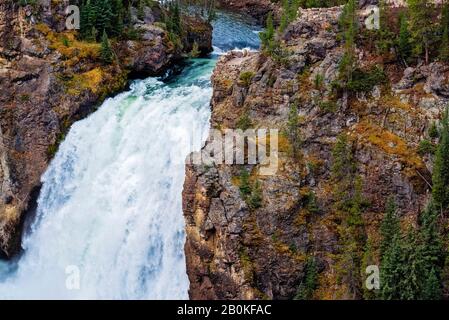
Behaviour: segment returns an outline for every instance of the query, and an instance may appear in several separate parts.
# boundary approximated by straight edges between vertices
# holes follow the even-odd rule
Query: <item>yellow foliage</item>
[[[400,137],[376,125],[363,120],[356,126],[355,130],[359,136],[365,141],[379,148],[389,154],[398,156],[402,163],[403,163],[408,167],[417,169],[426,167],[420,156],[416,152],[414,148],[409,147],[405,141]]]
[[[76,39],[74,31],[67,31],[59,33],[52,31],[47,25],[43,24],[39,24],[36,28],[41,32],[46,35],[47,40],[50,42],[50,48],[57,51],[61,53],[61,55],[67,59],[74,59],[72,58],[81,59],[86,58],[97,59],[99,56],[101,44],[82,41]]]
[[[81,74],[75,74],[72,79],[66,81],[67,93],[73,95],[79,95],[82,91],[86,90],[90,90],[94,93],[98,93],[101,88],[100,84],[102,83],[104,75],[102,70],[98,67],[91,70]]]

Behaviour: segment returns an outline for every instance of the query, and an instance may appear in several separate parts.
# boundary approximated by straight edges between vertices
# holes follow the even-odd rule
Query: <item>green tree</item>
[[[387,204],[386,212],[380,228],[382,238],[380,244],[380,253],[382,257],[387,251],[395,236],[399,234],[400,228],[399,224],[399,220],[397,216],[397,207],[395,202],[393,198],[389,198]]]
[[[256,209],[261,207],[262,205],[262,191],[261,186],[259,180],[256,180],[255,184],[254,185],[251,189],[251,194],[248,202],[251,209]]]
[[[424,284],[423,293],[423,299],[428,300],[437,300],[441,299],[441,285],[436,273],[435,269],[432,268]]]
[[[430,47],[434,40],[433,31],[434,26],[431,22],[432,18],[433,3],[429,0],[407,0],[409,11],[409,27],[413,44],[413,53],[418,57],[424,55],[424,59],[427,65],[429,62],[429,55]]]
[[[113,0],[112,5],[112,25],[111,29],[112,35],[116,36],[120,36],[122,34],[124,27],[124,19],[125,11],[124,9],[122,0]]]
[[[112,10],[111,6],[108,0],[97,0],[96,9],[96,24],[95,28],[100,31],[103,30],[108,33],[111,33]]]
[[[401,277],[403,277],[402,270],[403,263],[402,259],[403,259],[401,232],[399,231],[394,236],[388,247],[386,249],[381,258],[380,277],[381,292],[380,294],[382,299],[386,300],[399,299],[400,289],[400,285]]]
[[[440,59],[444,61],[448,61],[449,59],[449,2],[445,1],[442,8],[441,29],[442,35],[440,49]]]
[[[273,40],[274,42],[275,30],[273,20],[273,16],[271,12],[270,12],[267,18],[266,26],[265,31],[264,31],[258,34],[261,40],[262,45],[262,49],[269,50],[272,46]]]
[[[432,192],[433,198],[438,209],[443,210],[447,209],[449,206],[449,140],[449,107],[445,110],[442,122],[442,126],[440,136],[440,140],[436,151],[432,178],[433,184]]]
[[[339,66],[340,78],[347,83],[352,82],[352,76],[356,66],[355,45],[355,40],[358,30],[358,17],[356,11],[358,7],[358,0],[348,0],[347,4],[344,7],[341,15],[339,21],[340,28],[342,32],[342,35],[344,43],[344,54]]]
[[[251,193],[251,187],[249,179],[249,174],[247,170],[243,168],[241,171],[240,176],[240,183],[239,188],[241,193],[244,198],[248,197]]]
[[[412,47],[410,41],[411,36],[409,30],[408,22],[406,14],[402,13],[401,12],[400,21],[400,29],[398,38],[397,42],[398,52],[400,57],[404,63],[407,66],[407,62],[411,55]]]
[[[101,59],[104,63],[109,64],[113,62],[114,58],[114,53],[111,47],[107,34],[105,30],[103,30],[102,40],[101,42],[100,55]]]
[[[296,295],[294,299],[297,300],[309,300],[313,298],[313,294],[317,286],[318,274],[317,266],[315,258],[309,258],[305,265],[305,269],[304,276],[300,284]]]
[[[362,281],[360,272],[362,265],[362,259],[366,243],[366,235],[362,215],[364,207],[364,200],[362,194],[362,180],[356,176],[356,164],[354,159],[352,147],[349,143],[346,135],[342,135],[338,137],[337,142],[333,150],[332,180],[334,185],[333,200],[337,218],[340,222],[337,228],[339,236],[339,243],[341,248],[337,261],[337,267],[341,284],[346,285],[349,291],[348,293],[354,298],[360,298],[362,295],[361,285]]]

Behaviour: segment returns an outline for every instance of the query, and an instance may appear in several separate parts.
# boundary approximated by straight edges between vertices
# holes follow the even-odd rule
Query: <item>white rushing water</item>
[[[204,140],[208,132],[210,113],[209,103],[212,92],[210,79],[215,59],[195,59],[174,80],[164,83],[154,78],[135,81],[130,90],[106,101],[95,113],[73,125],[43,177],[36,217],[29,230],[25,232],[22,244],[24,253],[17,262],[0,262],[0,298],[17,299],[187,299],[188,284],[183,248],[185,239],[182,209],[182,191],[185,171],[184,159],[192,150],[200,150],[202,139],[194,139],[195,145],[191,145],[192,134],[201,135]]]

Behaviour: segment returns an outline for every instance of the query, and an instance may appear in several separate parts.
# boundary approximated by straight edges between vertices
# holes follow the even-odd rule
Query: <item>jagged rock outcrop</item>
[[[339,135],[346,135],[351,143],[357,168],[357,174],[363,183],[362,193],[368,204],[363,213],[367,236],[375,243],[379,236],[379,227],[388,197],[394,195],[403,219],[413,224],[428,199],[431,164],[429,156],[418,154],[418,146],[431,122],[439,118],[447,102],[447,66],[439,63],[407,69],[397,65],[385,65],[385,74],[394,85],[382,84],[373,86],[369,91],[335,99],[332,87],[336,80],[343,51],[337,36],[341,6],[336,8],[303,10],[300,18],[289,26],[282,37],[288,53],[280,63],[263,53],[233,52],[222,57],[214,71],[211,127],[215,129],[238,128],[242,118],[248,117],[255,128],[280,129],[279,146],[279,167],[276,175],[266,176],[257,175],[259,165],[187,165],[183,197],[187,237],[185,248],[190,286],[190,297],[194,299],[293,299],[297,293],[299,284],[303,281],[306,263],[311,256],[316,260],[318,273],[318,287],[312,298],[321,299],[355,298],[340,281],[336,261],[340,248],[338,239],[339,219],[334,212],[334,193],[331,169],[333,160],[332,151]],[[259,180],[262,192],[261,207],[251,207],[239,191],[242,167],[250,172],[250,181]],[[291,104],[297,104],[302,142],[298,159],[292,156],[292,144],[285,135]],[[361,46],[356,49],[360,67],[368,71],[376,59],[367,48]],[[249,83],[241,80],[242,73],[251,74]]]
[[[220,7],[231,10],[246,14],[254,18],[261,24],[263,24],[267,17],[268,13],[272,12],[277,13],[279,9],[278,5],[272,1],[268,0],[219,0],[218,3]]]
[[[78,41],[75,32],[65,30],[65,8],[70,2],[42,0],[33,5],[20,6],[17,1],[0,0],[0,256],[11,256],[18,252],[20,247],[21,225],[28,211],[33,211],[40,186],[40,178],[57,149],[58,145],[73,122],[82,118],[95,110],[105,97],[124,88],[129,76],[147,76],[160,75],[190,51],[195,41],[204,54],[212,51],[211,40],[212,27],[207,23],[188,16],[182,22],[187,37],[183,38],[184,49],[174,46],[169,39],[167,32],[157,24],[161,17],[161,9],[157,5],[146,7],[144,21],[137,19],[135,9],[133,14],[134,28],[141,31],[140,39],[119,41],[113,45],[118,60],[110,65],[103,64],[99,56],[100,44]]]

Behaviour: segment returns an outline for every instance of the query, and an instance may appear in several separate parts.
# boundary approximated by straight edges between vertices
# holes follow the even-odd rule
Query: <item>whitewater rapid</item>
[[[24,253],[17,262],[0,262],[0,299],[187,299],[189,286],[183,249],[185,238],[182,210],[182,192],[185,170],[184,160],[189,153],[200,149],[209,129],[211,89],[210,78],[216,59],[192,59],[180,75],[168,81],[152,78],[133,82],[129,91],[106,100],[95,113],[73,125],[44,175],[35,219],[23,236],[22,245]],[[220,26],[228,24],[230,18],[220,15],[214,33],[214,45],[223,51],[242,44],[255,48],[254,30],[242,24],[240,42],[230,41],[226,45],[226,39],[240,38],[234,29],[220,30]]]

